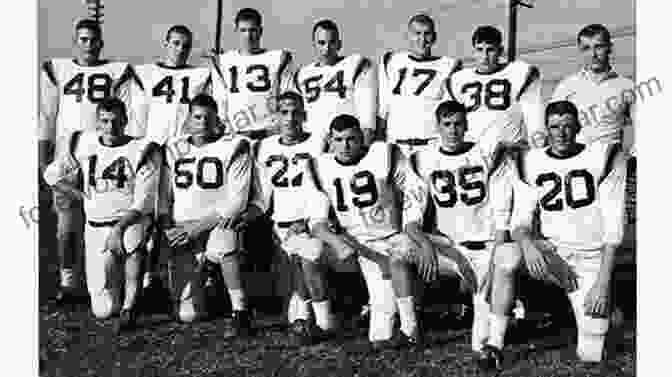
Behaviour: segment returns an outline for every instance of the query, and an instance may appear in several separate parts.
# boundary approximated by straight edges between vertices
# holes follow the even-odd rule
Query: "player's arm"
[[[230,120],[228,118],[228,87],[226,83],[224,74],[222,72],[217,55],[210,57],[208,60],[211,73],[211,90],[212,96],[215,100],[218,106],[218,116],[222,126],[229,130],[233,130],[230,124]]]
[[[454,90],[453,78],[454,74],[463,69],[463,63],[461,59],[456,59],[454,62],[450,72],[448,76],[442,84],[443,86],[443,96],[442,101],[448,100],[459,101],[455,95]]]
[[[43,174],[44,170],[54,157],[53,157],[56,140],[56,127],[59,108],[59,88],[52,61],[47,61],[42,64],[40,75],[40,97],[38,121],[38,162],[40,170],[40,176]]]
[[[546,135],[544,123],[544,109],[542,97],[542,76],[540,70],[534,66],[530,67],[520,91],[516,97],[516,101],[520,104],[523,115],[524,122],[526,127],[529,144],[534,147],[541,147],[545,146],[546,140]]]
[[[603,231],[603,242],[604,246],[601,255],[601,263],[597,278],[587,295],[584,307],[586,314],[603,317],[609,313],[609,297],[612,277],[616,259],[616,252],[622,241],[625,224],[625,192],[627,173],[627,162],[625,153],[623,153],[618,145],[612,145],[609,150],[606,165],[598,184],[598,204],[602,215]]]
[[[144,87],[143,83],[131,64],[127,64],[123,72],[117,80],[113,83],[112,90],[113,95],[119,98],[125,103],[128,110],[128,124],[125,132],[131,136],[139,136],[144,135],[144,125],[142,101],[138,107],[133,105],[133,100],[143,101],[143,97],[138,97],[139,93],[144,92]]]
[[[172,225],[172,206],[174,199],[174,195],[172,183],[173,175],[168,160],[172,159],[174,163],[174,157],[173,152],[169,149],[168,145],[163,145],[161,153],[161,163],[158,174],[159,174],[159,179],[156,204],[156,219],[159,224],[160,229],[166,229]]]
[[[495,227],[495,245],[500,244],[509,240],[509,229],[513,206],[513,185],[515,170],[514,160],[510,158],[509,151],[502,145],[494,150],[491,155],[488,185],[488,192],[491,198],[492,214]]]
[[[68,146],[44,169],[43,178],[47,185],[51,186],[55,190],[83,200],[86,195],[80,189],[83,177],[81,173],[82,169],[80,164],[74,156],[81,133],[79,130],[60,141]]]
[[[364,133],[365,144],[370,145],[375,135],[376,129],[377,98],[378,96],[378,76],[374,65],[370,59],[363,57],[360,61],[356,69],[354,77],[354,89],[353,98],[355,105],[358,119],[360,119],[362,129]]]
[[[259,150],[261,141],[257,141],[254,145],[251,157],[252,169],[251,175],[250,194],[247,206],[244,212],[239,218],[236,224],[236,229],[241,229],[248,224],[258,218],[266,214],[271,205],[272,199],[272,185],[269,178],[267,177],[265,168],[259,158],[260,154]]]
[[[376,123],[376,128],[377,132],[376,139],[381,140],[386,140],[387,119],[390,111],[390,99],[391,93],[389,71],[392,58],[394,53],[392,51],[388,51],[382,56],[378,65],[378,102]]]
[[[623,150],[632,157],[636,155],[635,141],[636,143],[636,128],[638,125],[638,107],[635,95],[633,91],[626,91],[623,93],[629,93],[629,95],[623,95],[628,107],[627,108],[630,124],[624,128],[623,143]]]
[[[250,143],[246,140],[241,140],[231,158],[231,162],[227,172],[227,177],[225,181],[227,186],[226,195],[217,204],[209,216],[205,217],[204,222],[211,222],[213,226],[222,221],[235,221],[242,213],[246,208],[250,195],[252,179],[253,160],[252,162]]]
[[[298,69],[292,53],[288,51],[283,51],[281,57],[281,61],[278,69],[277,76],[277,91],[275,94],[276,97],[283,92],[289,90],[293,90],[294,84],[294,76]],[[274,109],[275,112],[278,109]]]

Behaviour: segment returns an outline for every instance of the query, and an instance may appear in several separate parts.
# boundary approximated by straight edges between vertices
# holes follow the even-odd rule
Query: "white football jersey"
[[[468,112],[468,126],[467,136],[469,140],[479,142],[490,137],[490,134],[497,134],[508,142],[524,141],[535,132],[544,130],[543,117],[543,105],[541,97],[541,77],[538,68],[518,60],[502,66],[500,70],[487,74],[478,73],[475,67],[459,71],[451,77],[449,86],[452,96],[455,100],[464,104]],[[520,102],[525,127],[518,127],[524,134],[510,132],[502,134],[497,118],[507,111],[514,111],[511,106]]]
[[[117,219],[124,215],[127,210],[134,209],[146,214],[151,213],[158,184],[158,169],[147,155],[149,142],[144,139],[137,139],[129,138],[125,144],[112,147],[103,145],[95,134],[91,132],[85,132],[80,136],[73,155],[81,169],[83,177],[83,192],[85,196],[84,207],[87,219],[95,221],[108,221]]]
[[[493,203],[494,200],[501,198],[504,191],[506,162],[504,154],[483,150],[479,144],[468,143],[469,148],[461,152],[449,152],[438,146],[416,152],[411,158],[411,162],[419,175],[428,184],[431,203],[433,204],[436,227],[439,231],[456,242],[469,241],[493,241],[495,229],[504,230],[509,213],[507,203]],[[501,218],[496,222],[496,215]]]
[[[407,52],[388,52],[382,57],[379,67],[379,116],[387,121],[387,140],[394,141],[399,139],[420,138],[430,138],[436,136],[436,122],[434,112],[439,103],[450,98],[447,86],[447,81],[452,74],[461,68],[461,64],[459,60],[443,56],[429,58],[422,60],[415,58]]]
[[[196,95],[207,91],[211,83],[210,69],[206,67],[187,66],[178,68],[168,67],[160,63],[154,63],[137,66],[136,71],[143,85],[142,90],[137,94],[138,102],[134,94],[134,106],[138,107],[139,126],[141,129],[138,133],[159,144],[163,144],[170,138],[181,135],[183,125],[188,115],[188,103]]]
[[[62,141],[66,139],[72,132],[80,130],[96,130],[96,105],[106,97],[115,95],[122,99],[127,105],[127,109],[130,113],[130,86],[137,82],[137,77],[128,63],[120,62],[103,61],[99,64],[94,66],[81,66],[72,59],[53,59],[45,62],[42,66],[42,74],[45,81],[42,85],[52,85],[58,88],[58,95],[50,100],[59,102],[53,108],[57,109],[56,130],[39,129],[40,139],[57,141],[57,153],[60,152]],[[130,123],[135,121],[133,115],[129,114]]]
[[[569,157],[559,158],[550,153],[550,148],[531,150],[517,162],[517,167],[519,179],[514,186],[514,214],[511,226],[529,225],[532,212],[536,206],[540,211],[541,230],[544,236],[560,247],[564,247],[575,250],[597,250],[607,243],[619,244],[622,237],[624,217],[626,163],[619,146],[596,143],[583,148],[579,153]]]
[[[294,70],[292,54],[283,50],[270,50],[252,55],[242,55],[236,50],[231,50],[219,56],[218,63],[213,69],[213,95],[220,105],[220,117],[228,121],[234,131],[242,131],[259,130],[271,127],[273,123],[271,116],[275,111],[274,98],[284,90],[291,87],[291,80]]]
[[[395,145],[375,141],[370,147],[366,155],[357,164],[347,165],[338,162],[333,154],[324,154],[317,158],[317,172],[320,186],[327,194],[341,226],[356,238],[366,241],[383,238],[403,230],[402,226],[411,222],[421,223],[426,204],[426,187],[420,178],[413,172],[407,159]]]
[[[308,116],[306,131],[319,135],[327,135],[331,120],[336,116],[342,114],[349,114],[357,117],[360,121],[362,128],[375,128],[375,123],[377,88],[377,77],[371,60],[358,54],[353,54],[343,58],[334,65],[319,65],[315,62],[311,63],[300,68],[294,76],[294,87],[303,97]]]
[[[223,135],[214,141],[198,147],[192,144],[188,135],[169,140],[166,145],[166,156],[167,166],[165,170],[170,192],[167,197],[172,198],[173,217],[176,222],[201,219],[216,210],[223,218],[233,218],[241,213],[245,209],[250,193],[252,171],[250,155],[251,151],[250,144],[247,139],[235,136]]]
[[[310,162],[321,153],[321,143],[318,137],[311,135],[304,141],[293,145],[285,145],[280,142],[280,135],[275,135],[261,140],[256,155],[265,201],[272,203],[271,208],[273,212],[272,219],[277,222],[287,222],[306,218],[305,201],[307,191],[316,189],[315,177]]]

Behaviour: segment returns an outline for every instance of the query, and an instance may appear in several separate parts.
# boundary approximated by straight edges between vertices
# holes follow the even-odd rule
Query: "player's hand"
[[[547,280],[549,275],[547,262],[542,253],[534,242],[524,242],[521,246],[526,266],[528,271],[533,278],[540,280]]]
[[[120,228],[118,226],[114,226],[108,235],[106,239],[105,244],[104,251],[108,251],[118,255],[122,255],[125,253],[125,249],[123,245],[123,237],[124,231]]]
[[[416,260],[417,265],[419,273],[423,280],[429,283],[433,281],[437,278],[438,272],[438,261],[437,257],[436,252],[433,246],[430,242],[420,242],[420,246],[417,251]]]
[[[609,313],[610,296],[609,285],[598,281],[596,281],[586,295],[584,302],[584,311],[586,315],[599,318],[607,318]]]
[[[338,259],[340,260],[344,260],[356,254],[356,248],[344,240],[339,241],[334,243],[335,244],[330,245],[334,250]]]

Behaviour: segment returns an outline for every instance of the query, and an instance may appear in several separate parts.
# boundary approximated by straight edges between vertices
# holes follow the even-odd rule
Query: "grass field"
[[[227,320],[225,316],[190,325],[176,323],[166,314],[142,315],[138,329],[118,337],[113,334],[113,320],[96,321],[85,306],[73,312],[59,310],[45,300],[53,293],[55,278],[53,269],[45,268],[41,276],[40,337],[40,376],[121,376],[125,377],[184,376],[398,376],[481,376],[474,364],[474,356],[469,349],[469,330],[465,328],[449,329],[439,323],[428,328],[428,346],[422,353],[407,350],[367,353],[365,327],[345,323],[342,338],[310,347],[298,347],[289,341],[282,315],[259,315],[255,322],[260,331],[254,336],[246,339],[224,340],[220,330]],[[576,330],[569,325],[536,332],[521,342],[522,331],[513,331],[502,376],[635,376],[634,272],[626,268],[617,274],[617,292],[624,302],[627,320],[621,331],[611,338],[609,359],[601,365],[579,363],[574,358],[571,336]]]

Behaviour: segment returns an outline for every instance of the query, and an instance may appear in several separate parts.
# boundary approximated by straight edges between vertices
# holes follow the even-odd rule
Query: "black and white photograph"
[[[7,93],[6,160],[25,180],[9,193],[8,236],[24,238],[6,241],[7,288],[21,285],[26,304],[6,322],[9,357],[29,352],[22,364],[38,376],[260,376],[278,377],[337,376],[634,376],[642,373],[639,355],[661,363],[669,337],[658,330],[668,321],[666,294],[669,261],[655,256],[666,254],[667,193],[665,160],[668,126],[661,96],[665,89],[665,20],[643,19],[639,0],[414,0],[286,0],[37,0],[25,10],[32,23],[15,22],[4,34],[10,40],[32,27],[26,54],[10,51],[6,59],[23,56],[4,72],[31,77],[16,94]],[[645,162],[644,194],[639,190],[637,160],[640,154],[654,156]],[[642,298],[647,300],[647,328],[638,323]],[[646,268],[637,268],[641,246],[649,256]],[[658,340],[642,352],[641,333]],[[658,53],[642,60],[644,46]],[[27,136],[13,135],[12,124]]]

